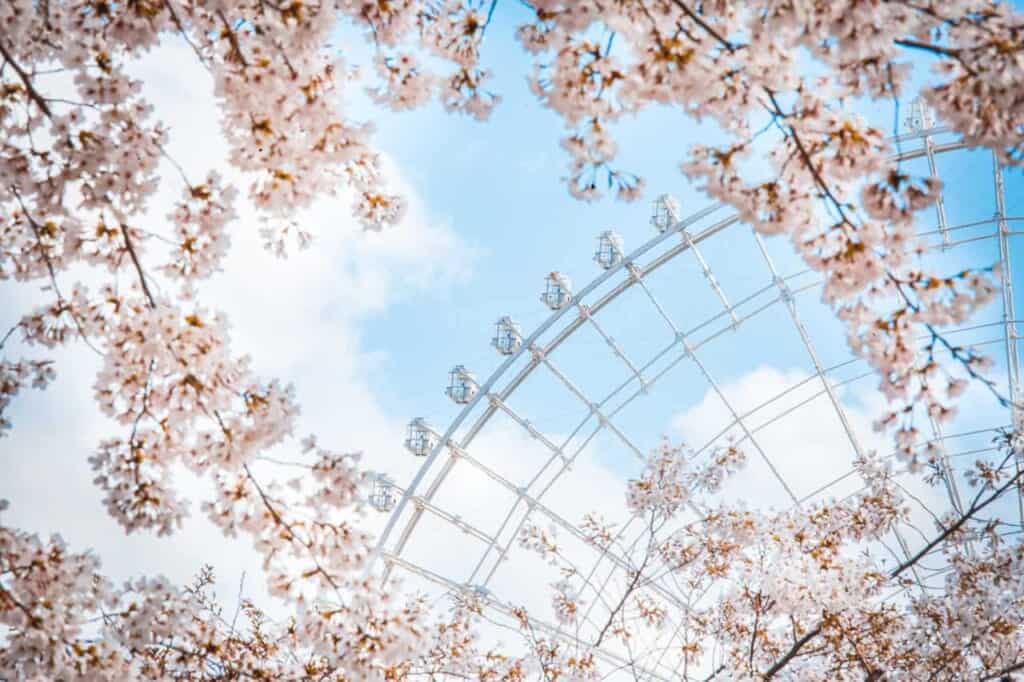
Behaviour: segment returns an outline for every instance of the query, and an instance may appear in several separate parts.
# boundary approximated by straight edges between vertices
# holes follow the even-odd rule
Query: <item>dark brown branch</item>
[[[52,114],[45,100],[35,88],[30,77],[13,58],[4,45],[0,40],[0,55],[4,58],[5,62],[10,64],[21,80],[29,97],[40,109],[48,118],[52,118]]]
[[[916,49],[929,52],[937,55],[959,59],[960,51],[955,49],[945,47],[933,44],[910,39],[898,39],[894,41],[896,45],[910,49]]]
[[[995,673],[993,673],[981,678],[979,682],[986,682],[989,680],[1006,680],[1010,679],[1008,674],[1024,669],[1024,661],[1020,661],[1016,663],[1006,667]]]
[[[126,247],[136,270],[144,293],[148,301],[151,308],[156,308],[156,302],[149,288],[144,272],[129,234],[130,228],[126,225],[122,223],[120,226],[120,230],[123,236]]]
[[[939,544],[956,532],[969,520],[976,514],[993,502],[1000,498],[1008,489],[1015,485],[1024,475],[1024,471],[1020,471],[1013,476],[1001,487],[985,500],[975,504],[955,523],[937,536],[916,554],[899,566],[889,575],[894,578],[896,577],[915,564]]]
[[[674,0],[675,4],[692,20],[705,31],[719,42],[727,51],[731,53],[735,52],[738,48],[707,23],[685,3],[680,0]]]
[[[814,164],[809,152],[804,145],[802,140],[793,125],[788,125],[788,134],[793,140],[803,162],[816,184],[824,195],[834,206],[838,212],[842,223],[855,230],[855,227],[846,215],[842,205],[832,192]],[[785,120],[786,116],[777,101],[774,92],[766,89],[766,93],[772,105],[770,112],[778,119]]]
[[[752,673],[753,671],[753,659],[755,654],[757,634],[761,612],[759,600],[758,604],[755,608],[755,617],[750,639],[748,658],[748,667]],[[752,606],[754,600],[752,598]]]
[[[725,664],[721,664],[715,670],[711,672],[707,678],[705,678],[704,682],[709,682],[719,674],[724,671],[726,667]]]
[[[893,42],[897,45],[909,49],[914,49],[924,51],[938,56],[950,58],[956,60],[971,76],[977,76],[976,70],[966,62],[963,58],[960,50],[922,42],[910,39],[901,39]]]
[[[230,24],[224,14],[221,10],[217,10],[217,15],[223,24],[226,32],[226,36],[231,44],[232,50],[244,69],[249,66],[240,47],[235,30],[231,28]]]
[[[795,642],[791,649],[770,668],[763,676],[763,680],[769,680],[786,666],[798,653],[803,647],[821,632],[821,627],[819,624]]]

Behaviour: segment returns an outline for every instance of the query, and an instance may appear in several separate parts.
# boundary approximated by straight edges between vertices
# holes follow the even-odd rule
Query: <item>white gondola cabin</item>
[[[431,452],[437,443],[438,437],[436,433],[423,418],[417,417],[410,422],[407,428],[407,437],[405,441],[405,447],[414,455],[420,457],[425,457]]]
[[[571,282],[567,276],[556,271],[548,274],[545,280],[545,289],[540,298],[545,305],[552,310],[559,310],[567,306],[572,300]]]
[[[508,316],[504,316],[496,322],[496,328],[495,335],[492,339],[492,346],[502,355],[511,355],[517,352],[522,345],[523,339],[520,326]]]
[[[474,375],[461,365],[456,365],[449,373],[449,382],[445,392],[451,400],[457,404],[463,405],[469,403],[476,395],[479,389],[479,386]]]
[[[380,512],[389,512],[393,510],[397,503],[398,497],[398,492],[391,478],[384,474],[378,473],[373,477],[370,491],[368,501],[371,507]]]
[[[922,98],[917,98],[910,103],[908,109],[907,114],[903,121],[905,131],[911,133],[918,133],[933,128],[935,124],[935,120],[934,113],[926,102]]]
[[[659,233],[664,233],[676,225],[681,218],[681,213],[678,201],[670,195],[666,194],[661,194],[653,203],[652,210],[651,223]]]
[[[624,255],[623,240],[620,235],[610,230],[601,233],[598,238],[598,246],[593,259],[602,269],[607,270],[619,264],[622,260]]]

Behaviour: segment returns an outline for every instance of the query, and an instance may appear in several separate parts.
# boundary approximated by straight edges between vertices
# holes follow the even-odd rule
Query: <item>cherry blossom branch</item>
[[[3,44],[3,40],[0,40],[0,55],[4,58],[5,62],[11,65],[21,80],[29,97],[41,110],[48,118],[52,118],[52,114],[45,100],[35,88],[31,78],[14,59]]]
[[[248,465],[243,465],[243,469],[248,479],[253,485],[260,497],[262,502],[275,521],[288,532],[290,541],[299,543],[308,553],[316,569],[316,573],[322,576],[333,589],[340,600],[342,599],[340,587],[334,579],[321,565],[311,550],[310,543],[302,540],[289,523],[283,519],[252,473]]]
[[[675,5],[682,9],[685,14],[706,32],[720,43],[728,52],[732,53],[743,46],[736,46],[720,34],[712,27],[708,24],[682,0],[674,0]]]
[[[628,598],[634,591],[652,555],[648,548],[643,561],[636,571],[630,583],[616,606],[611,612],[607,621],[600,632],[598,637],[595,642],[594,646],[599,647],[616,617],[624,606]]]
[[[909,558],[890,573],[891,577],[896,578],[919,561],[933,549],[966,524],[973,516],[998,499],[1008,490],[1024,477],[1024,471],[1019,471],[1002,486],[986,499],[980,502],[976,500],[968,511],[955,523],[947,528],[913,556]],[[1015,456],[1012,452],[1010,457]]]
[[[150,307],[155,309],[157,306],[155,299],[149,288],[146,277],[135,249],[129,233],[131,228],[122,222],[120,228],[126,248],[137,272],[143,292],[148,300]]]
[[[909,39],[901,39],[893,41],[896,45],[910,49],[914,49],[928,52],[937,55],[951,58],[958,62],[971,76],[978,76],[977,71],[972,67],[963,59],[961,50],[943,47],[941,46]]]
[[[14,605],[19,610],[23,612],[32,627],[37,628],[41,625],[39,618],[26,606],[16,599],[10,591],[0,587],[0,602],[7,601]]]
[[[56,276],[56,272],[47,250],[42,241],[42,237],[40,233],[40,226],[28,210],[17,187],[11,185],[11,191],[15,196],[22,210],[23,215],[30,226],[36,239],[37,247],[48,271],[52,287],[62,310],[68,312],[80,336],[86,345],[97,354],[103,354],[92,344],[72,306],[68,305],[60,289]]]
[[[191,39],[183,23],[174,8],[173,4],[173,0],[164,0],[164,5],[168,12],[180,35],[192,49],[199,61],[205,68],[209,69],[208,59],[204,56],[196,44]]]
[[[220,8],[215,12],[222,23],[233,52],[243,68],[248,68],[249,64],[245,58],[237,38],[235,30],[231,28],[230,24]]]
[[[47,249],[43,243],[39,225],[28,210],[16,186],[12,186],[11,189],[22,209],[22,213],[32,229],[40,255],[43,259],[47,268],[54,289],[63,304],[63,299],[58,288],[55,269],[51,260]]]
[[[964,356],[962,348],[955,346],[930,323],[924,322],[924,326],[930,335],[928,350],[930,360],[934,355],[934,346],[936,341],[943,345],[955,360],[960,363],[971,378],[980,382],[987,388],[1002,406],[1010,407],[1013,403],[997,390],[994,381],[982,375],[973,367],[970,356]],[[906,283],[891,273],[887,273],[887,278],[894,286],[906,305],[916,313],[920,313],[920,306],[912,300],[902,286]]]
[[[748,668],[753,674],[754,666],[754,655],[756,651],[756,644],[758,636],[758,628],[760,624],[760,617],[762,614],[767,615],[775,604],[775,599],[768,599],[766,604],[764,599],[764,595],[759,591],[755,594],[751,594],[745,587],[744,592],[751,595],[751,605],[754,610],[754,622],[751,631],[748,656]]]
[[[203,661],[208,665],[220,666],[222,670],[221,676],[225,673],[229,673],[233,676],[256,680],[267,680],[266,674],[259,673],[254,674],[225,662],[219,658],[214,658],[211,654],[196,650],[191,650],[171,643],[161,642],[152,645],[156,648],[173,651],[183,656]],[[131,651],[136,654],[148,657],[148,651],[138,649],[133,647]]]
[[[806,168],[823,195],[837,212],[844,230],[855,232],[857,228],[847,215],[843,206],[834,195],[815,165],[803,141],[793,125],[788,125],[783,128],[783,134],[792,139]],[[928,322],[924,324],[932,337],[931,348],[937,340],[949,350],[953,357],[963,365],[971,377],[982,382],[1003,406],[1009,406],[1009,400],[1001,395],[995,387],[994,382],[982,376],[976,371],[967,358]],[[900,280],[891,272],[887,272],[886,276],[896,287],[902,297],[913,310],[920,311],[920,307],[913,303],[901,286]],[[765,88],[771,104],[769,111],[775,118],[784,120],[786,116],[779,104],[773,92]]]
[[[806,633],[793,644],[792,648],[771,667],[762,677],[763,680],[769,680],[785,667],[799,652],[803,647],[821,633],[821,626],[820,624]]]
[[[992,394],[1002,406],[1009,407],[1013,404],[1009,399],[1004,396],[996,389],[994,381],[982,375],[972,366],[969,356],[964,356],[961,347],[955,347],[929,323],[924,324],[932,337],[932,346],[936,340],[943,345],[950,353],[953,358],[961,363],[971,378],[976,380],[983,384]]]
[[[835,196],[815,165],[800,136],[792,124],[784,126],[784,134],[793,141],[806,168],[821,191],[824,197],[828,199],[837,211],[842,223],[855,231],[856,227],[848,218],[842,205]],[[768,112],[773,115],[773,120],[777,122],[786,120],[787,116],[780,106],[772,90],[764,88],[772,105]]]
[[[537,651],[539,647],[539,641],[537,637],[532,623],[524,612],[519,618],[525,625],[529,634],[529,642],[534,651]],[[545,680],[549,682],[555,682],[557,675],[552,675],[544,655],[538,656],[538,661],[542,670]]]
[[[1024,661],[1020,661],[1002,669],[995,673],[989,674],[984,677],[980,678],[979,682],[985,682],[998,679],[1003,680],[1010,680],[1009,674],[1024,669]]]

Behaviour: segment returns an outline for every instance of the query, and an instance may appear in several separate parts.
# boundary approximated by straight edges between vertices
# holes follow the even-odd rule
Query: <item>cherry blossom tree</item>
[[[745,457],[739,447],[722,447],[700,463],[682,446],[662,445],[626,492],[630,510],[647,522],[647,541],[623,595],[597,594],[544,529],[528,527],[522,545],[549,558],[563,572],[551,599],[562,623],[583,633],[571,644],[534,629],[528,613],[516,611],[518,646],[499,651],[479,639],[487,611],[470,595],[442,615],[364,573],[373,543],[358,521],[366,479],[358,457],[321,448],[312,437],[295,446],[305,456],[303,475],[257,476],[251,464],[270,447],[292,444],[298,397],[282,379],[255,376],[248,358],[233,353],[226,318],[203,303],[203,282],[222,265],[242,200],[259,210],[265,245],[282,256],[313,238],[294,217],[316,199],[342,190],[352,195],[353,218],[373,230],[401,222],[403,201],[386,190],[369,124],[347,118],[336,99],[346,88],[365,87],[375,104],[402,111],[436,99],[449,111],[485,120],[501,98],[489,90],[485,48],[497,0],[13,0],[0,4],[0,279],[43,287],[50,302],[25,313],[0,343],[0,431],[13,428],[4,411],[23,389],[45,387],[59,369],[48,352],[73,343],[102,358],[92,397],[120,429],[96,445],[90,461],[104,506],[127,532],[175,533],[187,508],[170,472],[181,465],[212,482],[215,492],[199,508],[225,535],[251,538],[271,592],[290,608],[283,623],[248,601],[232,619],[211,596],[208,571],[187,587],[150,577],[114,586],[92,554],[0,524],[0,679],[404,679],[453,676],[487,679],[595,679],[607,674],[593,652],[613,639],[628,643],[636,625],[657,628],[673,606],[649,588],[652,574],[670,572],[702,598],[690,604],[678,676],[688,679],[1008,679],[1024,668],[1024,545],[1000,533],[999,502],[1021,488],[1021,435],[1008,431],[995,458],[974,465],[975,499],[942,519],[922,549],[887,571],[858,550],[880,540],[907,512],[889,460],[866,456],[856,463],[865,491],[846,502],[768,514],[744,510],[717,497]],[[643,179],[617,165],[616,121],[658,104],[716,123],[727,139],[722,145],[693,145],[680,159],[682,172],[764,235],[783,235],[826,281],[825,296],[847,328],[851,348],[875,369],[892,408],[877,424],[894,435],[902,466],[929,477],[935,454],[916,448],[915,416],[949,419],[968,381],[981,382],[1003,403],[983,355],[951,343],[942,330],[962,323],[994,297],[993,269],[934,272],[924,265],[914,235],[915,215],[937,199],[938,181],[909,174],[894,162],[885,131],[851,112],[845,102],[896,99],[924,57],[932,63],[930,81],[920,94],[966,143],[990,148],[1004,164],[1024,164],[1024,19],[1007,4],[978,0],[760,0],[535,0],[521,4],[517,37],[531,60],[530,89],[564,121],[568,192],[590,202],[609,189],[625,201],[641,196]],[[183,41],[211,75],[230,156],[223,162],[250,182],[235,188],[216,168],[193,178],[166,156],[168,132],[128,67],[164,41]],[[339,22],[352,26],[375,48],[368,83],[359,82],[330,38]],[[940,592],[907,595],[908,573],[927,556],[949,566]],[[161,183],[178,183],[181,198],[163,221],[147,219],[147,204]],[[606,623],[581,623],[584,598],[613,601]],[[583,522],[595,547],[615,543],[606,523],[594,515]],[[165,158],[180,175],[159,176]],[[684,508],[699,520],[679,527]]]

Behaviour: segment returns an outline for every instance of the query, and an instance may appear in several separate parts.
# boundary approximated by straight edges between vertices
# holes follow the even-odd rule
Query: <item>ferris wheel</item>
[[[575,471],[596,462],[622,479],[635,471],[650,449],[653,436],[678,423],[682,411],[697,457],[729,438],[749,452],[749,493],[784,509],[850,493],[861,485],[850,467],[855,457],[886,442],[866,435],[865,417],[872,409],[856,399],[878,381],[868,366],[850,353],[820,297],[821,278],[717,204],[687,214],[672,197],[663,195],[653,203],[648,240],[630,252],[614,230],[600,232],[593,255],[598,275],[578,288],[562,271],[545,275],[539,299],[551,312],[537,328],[526,331],[508,315],[497,319],[491,343],[501,362],[483,381],[464,365],[453,366],[444,392],[459,410],[447,425],[436,428],[420,417],[409,422],[405,448],[421,465],[408,483],[378,475],[368,502],[388,517],[374,559],[386,575],[411,575],[446,592],[471,592],[500,619],[533,595],[522,595],[527,576],[541,576],[540,561],[516,542],[527,522],[547,526],[577,547],[578,566],[599,589],[613,595],[636,569],[637,520],[621,519],[614,548],[598,549],[586,544],[577,509],[623,506],[603,489],[573,479]],[[958,344],[979,349],[998,361],[997,382],[1011,405],[992,404],[943,426],[931,420],[918,447],[939,448],[943,486],[920,506],[963,508],[962,461],[991,446],[992,433],[1024,419],[1013,406],[1024,403],[1019,344],[1020,310],[1014,299],[1013,253],[1021,247],[1024,206],[1011,206],[1004,170],[987,151],[971,150],[946,128],[936,127],[924,105],[915,102],[895,142],[900,162],[944,180],[945,192],[918,224],[931,224],[919,233],[931,258],[950,263],[998,264],[1001,291],[992,307],[964,328],[947,331]],[[679,641],[692,600],[667,575],[650,586],[674,614],[637,653],[609,643],[597,652],[611,666],[630,665],[635,675],[649,679],[674,679],[673,645]],[[756,367],[762,354],[802,368],[759,383],[757,400],[738,397],[732,366]],[[538,632],[572,641],[594,641],[593,634],[561,626],[542,609],[531,610],[531,624]],[[831,461],[794,455],[793,432],[827,433]],[[908,556],[924,543],[912,528],[901,528],[892,537],[893,556]],[[596,598],[585,608],[594,615],[610,607]],[[933,577],[923,569],[913,577],[923,586]],[[479,491],[471,503],[465,502],[467,488]],[[992,195],[979,200],[980,186]],[[777,435],[788,427],[789,442]]]

